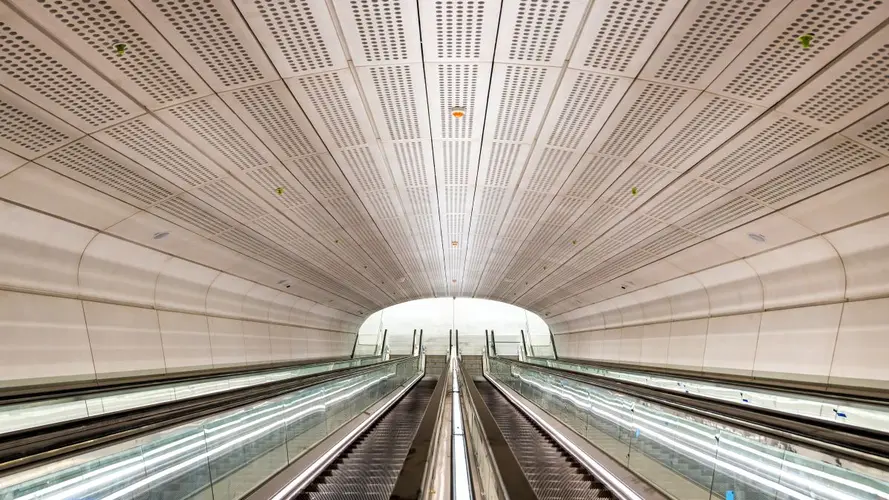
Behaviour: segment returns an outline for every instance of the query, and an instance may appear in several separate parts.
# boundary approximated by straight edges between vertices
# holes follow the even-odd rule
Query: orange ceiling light
[[[456,118],[462,118],[466,115],[466,111],[465,107],[459,106],[453,106],[451,109],[451,115]]]

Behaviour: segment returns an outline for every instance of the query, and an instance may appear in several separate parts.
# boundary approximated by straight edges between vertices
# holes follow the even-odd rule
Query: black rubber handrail
[[[441,407],[442,397],[447,381],[447,373],[448,367],[444,366],[410,447],[399,474],[397,478],[390,498],[394,500],[414,500],[422,497],[422,485],[432,443],[438,421],[438,415]]]
[[[557,360],[579,364],[599,369],[637,374],[676,378],[685,381],[712,383],[741,389],[766,390],[790,394],[799,394],[832,399],[839,401],[861,403],[879,406],[889,406],[889,391],[883,389],[847,386],[836,386],[811,382],[771,379],[773,378],[755,378],[739,375],[715,373],[703,373],[667,368],[632,366],[615,363],[562,357]]]
[[[518,460],[506,440],[491,412],[485,403],[474,382],[465,372],[461,364],[460,371],[465,382],[462,387],[467,393],[478,416],[488,444],[492,457],[499,472],[506,495],[511,500],[534,500],[538,498],[520,465]]]
[[[774,410],[712,399],[702,396],[656,388],[636,383],[616,380],[605,377],[540,366],[530,363],[498,358],[501,361],[606,389],[725,425],[764,435],[783,441],[815,449],[830,455],[839,456],[889,472],[889,434],[877,431],[799,415],[793,415]]]
[[[279,396],[291,392],[334,380],[344,379],[402,361],[404,357],[361,367],[341,369],[287,380],[270,382],[182,400],[164,403],[31,428],[3,435],[3,440],[0,444],[0,475],[102,447],[136,437]]]
[[[286,362],[254,366],[242,366],[165,374],[116,378],[97,381],[95,380],[5,388],[0,391],[0,405],[27,403],[59,398],[88,396],[106,392],[135,389],[140,389],[186,382],[196,382],[243,375],[258,374],[319,364],[351,360],[347,357],[329,358]]]

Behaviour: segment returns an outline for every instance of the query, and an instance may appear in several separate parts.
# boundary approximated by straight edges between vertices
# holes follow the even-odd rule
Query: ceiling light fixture
[[[748,233],[748,237],[752,240],[753,240],[759,243],[763,243],[766,241],[766,237],[763,234],[759,233]]]
[[[158,240],[160,240],[166,238],[171,233],[168,231],[163,231],[161,232],[157,232],[153,234],[153,239]]]
[[[461,106],[453,106],[451,109],[451,113],[453,117],[458,118],[463,118],[465,115],[466,111],[465,107]]]

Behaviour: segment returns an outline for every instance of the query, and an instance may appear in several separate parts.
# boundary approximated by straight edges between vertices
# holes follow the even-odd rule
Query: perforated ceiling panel
[[[279,281],[353,313],[425,296],[484,296],[547,311],[567,311],[622,292],[608,289],[644,265],[889,165],[889,3],[884,0],[766,0],[744,3],[721,0],[249,0],[1,1],[0,9],[0,148],[21,158],[7,168],[33,162],[164,220],[172,231],[189,231],[280,273]]]

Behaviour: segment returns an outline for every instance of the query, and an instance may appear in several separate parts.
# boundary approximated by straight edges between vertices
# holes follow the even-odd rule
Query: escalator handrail
[[[280,381],[276,381],[190,398],[185,400],[168,402],[41,426],[5,434],[0,447],[0,476],[72,455],[88,451],[189,422],[327,382],[349,378],[403,361],[403,357],[360,367],[347,368]]]
[[[867,464],[880,470],[889,471],[889,435],[881,432],[798,415],[792,415],[764,408],[745,406],[737,403],[715,400],[702,396],[666,390],[626,381],[619,381],[605,377],[567,371],[504,358],[495,358],[501,361],[602,388],[717,422],[730,427],[741,428],[747,431],[768,436]]]
[[[766,379],[744,380],[731,375],[714,373],[702,374],[670,369],[656,369],[649,367],[630,367],[622,364],[587,360],[575,358],[560,357],[557,361],[579,364],[592,367],[597,369],[641,375],[668,377],[684,381],[715,384],[748,390],[761,390],[772,391],[790,395],[804,395],[832,399],[838,402],[866,404],[877,406],[889,406],[889,394],[885,390],[844,386],[837,387],[843,391],[834,390],[824,385],[807,382],[772,380]]]
[[[209,381],[236,376],[260,374],[288,369],[295,369],[361,358],[339,357],[269,364],[257,366],[243,366],[214,369],[209,373],[203,370],[198,372],[187,372],[109,379],[99,381],[95,380],[6,388],[0,389],[0,406],[28,403],[36,403],[54,399],[92,396],[107,392],[113,392],[137,389],[146,389],[173,384]]]
[[[507,441],[499,427],[490,410],[485,403],[474,382],[465,372],[464,368],[460,364],[459,372],[465,383],[464,387],[471,402],[471,409],[479,419],[491,456],[494,460],[499,477],[499,482],[506,494],[507,498],[535,500],[538,498]]]

